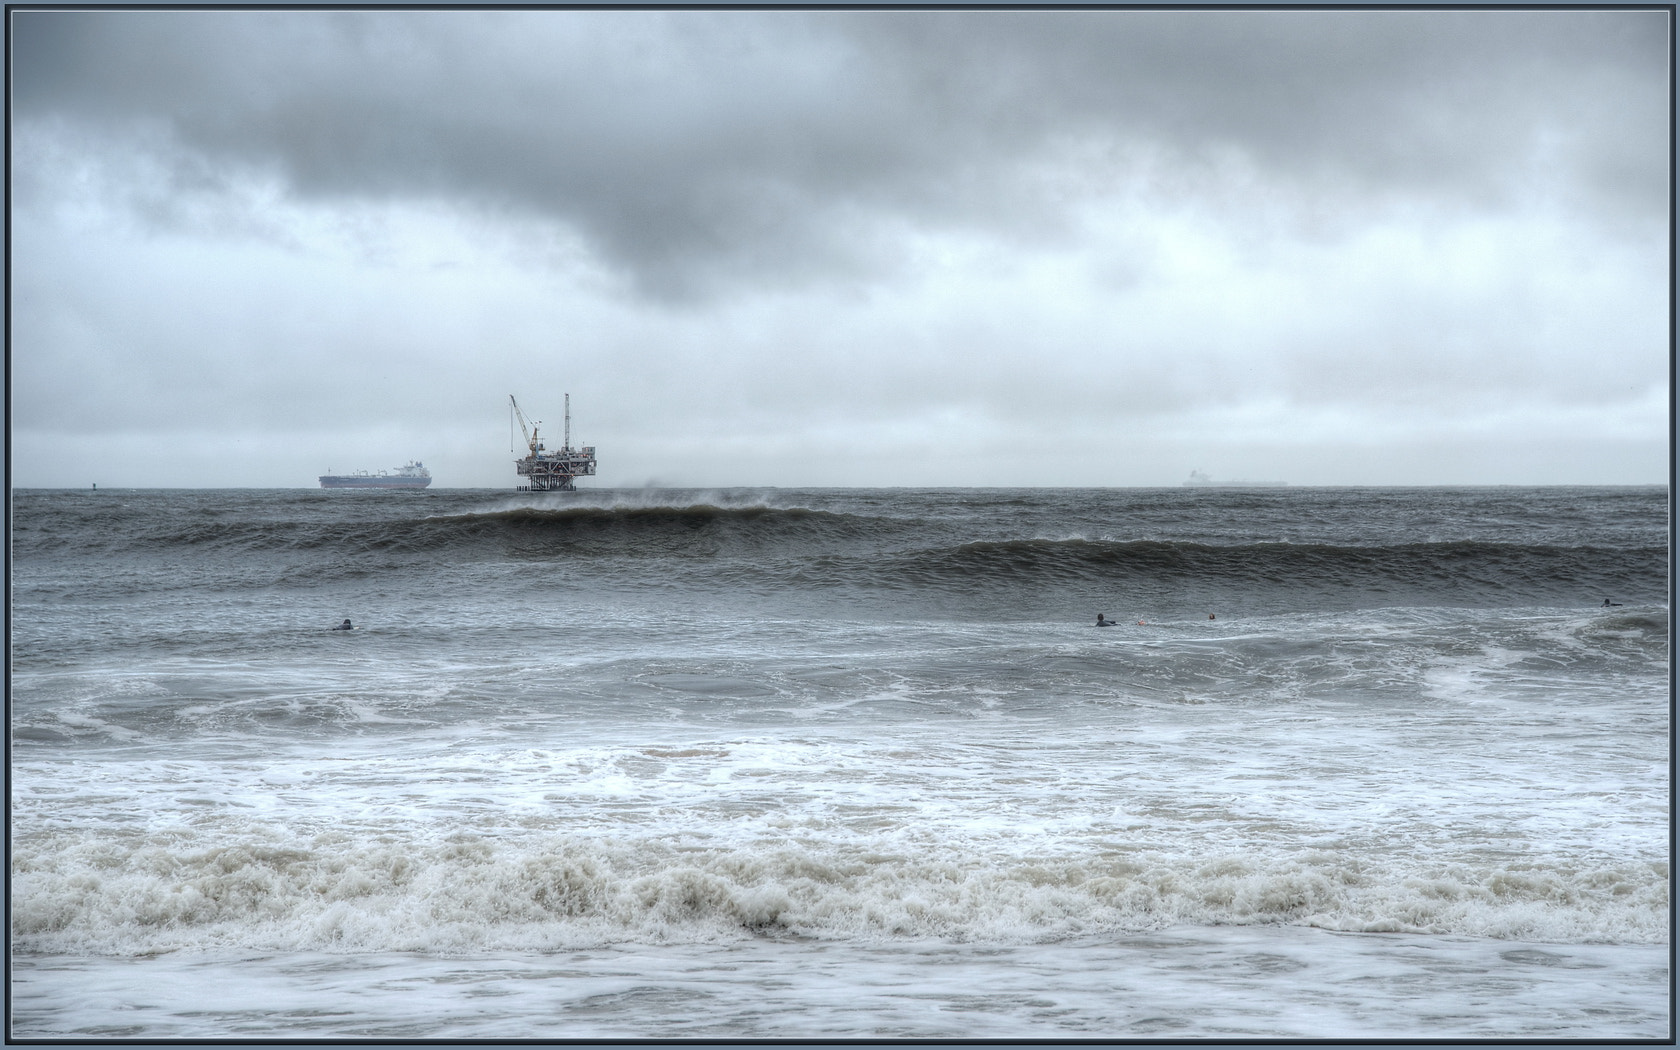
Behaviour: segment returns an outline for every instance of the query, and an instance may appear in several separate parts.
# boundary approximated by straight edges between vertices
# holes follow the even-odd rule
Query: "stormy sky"
[[[13,484],[28,486],[314,486],[316,474],[426,461],[440,487],[512,488],[508,393],[557,440],[569,391],[575,442],[598,446],[598,487],[810,485],[1178,485],[1194,468],[1218,478],[1321,484],[1664,483],[1668,456],[1669,19],[1665,11],[1568,11],[14,11],[12,16],[11,433]]]

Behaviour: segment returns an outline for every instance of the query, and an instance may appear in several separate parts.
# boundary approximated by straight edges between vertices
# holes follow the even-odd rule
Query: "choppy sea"
[[[14,1038],[238,1038],[1668,1038],[1671,1024],[1669,495],[1666,488],[499,491],[19,490],[11,494],[11,1025]]]

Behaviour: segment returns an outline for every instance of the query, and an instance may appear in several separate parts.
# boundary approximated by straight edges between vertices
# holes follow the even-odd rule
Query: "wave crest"
[[[792,935],[873,939],[924,938],[1024,942],[1163,928],[1174,924],[1305,925],[1350,931],[1419,932],[1533,940],[1662,943],[1668,934],[1667,875],[1663,865],[1487,867],[1364,867],[1333,854],[1213,859],[1151,854],[1054,859],[951,854],[892,855],[835,847],[680,850],[655,842],[554,837],[519,845],[462,836],[427,845],[320,840],[312,844],[256,839],[191,849],[161,835],[124,844],[47,837],[21,846],[14,856],[12,932],[18,950],[132,955],[184,949],[430,951],[555,948],[619,942],[709,941],[780,931]]]

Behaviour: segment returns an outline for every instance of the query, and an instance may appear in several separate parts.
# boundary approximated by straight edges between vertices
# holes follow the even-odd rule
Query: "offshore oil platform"
[[[529,422],[520,409],[514,397],[510,394],[510,436],[512,420],[516,420],[524,437],[528,455],[515,461],[517,474],[530,478],[530,485],[518,485],[515,491],[576,491],[575,477],[595,475],[596,462],[594,446],[573,449],[570,444],[569,392],[565,396],[565,410],[562,448],[556,451],[547,451],[538,434],[539,422]]]

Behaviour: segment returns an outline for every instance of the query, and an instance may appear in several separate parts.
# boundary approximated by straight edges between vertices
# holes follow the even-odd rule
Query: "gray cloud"
[[[1536,191],[1646,217],[1666,207],[1666,20],[1660,12],[745,12],[451,12],[30,12],[15,16],[15,117],[122,142],[168,166],[167,200],[245,172],[307,200],[439,198],[564,226],[643,293],[689,300],[732,286],[891,274],[898,225],[976,230],[1004,240],[1053,238],[1065,232],[1069,203],[1132,194],[1225,210],[1228,219],[1281,207],[1296,221],[1340,226],[1343,214],[1419,197],[1451,207],[1501,206]],[[1069,155],[1082,159],[1076,179],[1045,173]]]
[[[1200,469],[1305,482],[1659,480],[1663,467],[1668,179],[1668,15],[1650,11],[131,11],[13,13],[13,422],[22,484],[60,477],[120,441],[140,483],[296,484],[330,466],[380,467],[419,454],[450,484],[507,484],[503,406],[511,390],[548,418],[566,389],[603,457],[603,483],[1163,483]],[[217,445],[244,440],[237,468]]]

